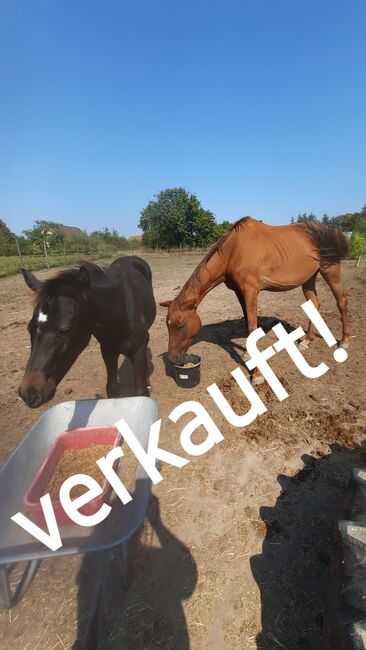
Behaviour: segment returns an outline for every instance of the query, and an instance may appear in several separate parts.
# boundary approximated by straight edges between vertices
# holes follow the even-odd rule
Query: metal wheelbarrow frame
[[[73,428],[113,424],[123,417],[145,450],[147,449],[151,424],[158,418],[157,403],[146,396],[114,399],[69,401],[52,407],[41,415],[0,471],[0,587],[5,608],[9,609],[16,605],[27,591],[42,559],[82,553],[95,553],[97,558],[94,590],[92,595],[85,647],[93,647],[103,578],[104,556],[111,549],[117,549],[124,583],[128,582],[128,541],[144,521],[151,490],[151,480],[142,466],[138,463],[132,500],[124,506],[117,498],[113,503],[111,511],[105,520],[95,527],[82,527],[75,524],[59,528],[63,546],[54,552],[34,538],[10,519],[16,512],[24,510],[24,496],[32,480],[47,456],[51,446],[60,433]],[[10,590],[9,576],[14,565],[22,561],[28,562],[14,592]]]

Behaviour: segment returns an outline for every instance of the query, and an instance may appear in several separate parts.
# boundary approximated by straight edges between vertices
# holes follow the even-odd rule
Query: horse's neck
[[[185,284],[177,298],[180,307],[183,308],[189,306],[197,307],[206,295],[223,281],[225,277],[225,266],[221,257],[216,250],[207,262],[203,261]]]
[[[96,282],[92,283],[87,296],[87,301],[91,310],[92,316],[94,320],[101,321],[109,320],[111,311],[116,303],[116,286],[104,281],[105,282]]]

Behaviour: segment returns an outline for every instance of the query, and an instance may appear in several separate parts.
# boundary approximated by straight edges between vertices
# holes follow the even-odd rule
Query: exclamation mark
[[[302,307],[308,317],[313,323],[329,347],[331,347],[338,343],[320,314],[311,300],[309,300],[300,306]],[[338,347],[333,353],[333,357],[337,362],[341,363],[347,360],[348,356],[347,352],[344,348]]]

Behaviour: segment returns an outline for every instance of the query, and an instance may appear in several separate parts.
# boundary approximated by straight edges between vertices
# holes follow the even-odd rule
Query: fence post
[[[48,270],[50,267],[48,257],[46,242],[44,238],[43,239],[43,244],[44,250],[47,266]]]
[[[13,238],[15,239],[18,255],[20,259],[20,262],[21,268],[24,268],[23,258],[22,257],[20,249],[19,244],[17,237]]]

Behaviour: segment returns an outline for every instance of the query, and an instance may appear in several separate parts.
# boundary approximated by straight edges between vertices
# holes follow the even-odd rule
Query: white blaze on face
[[[40,309],[38,317],[38,323],[43,323],[47,322],[48,318],[47,314],[43,313]]]

